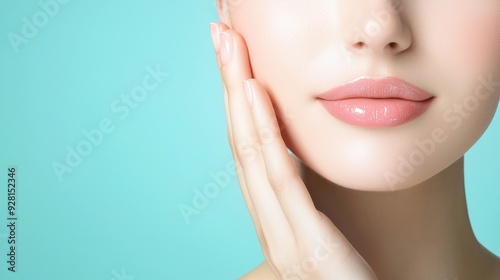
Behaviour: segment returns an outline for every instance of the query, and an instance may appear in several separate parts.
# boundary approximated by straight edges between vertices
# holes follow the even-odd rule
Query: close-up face
[[[357,0],[226,0],[220,13],[222,20],[242,35],[247,44],[253,76],[263,84],[270,96],[282,129],[282,135],[288,148],[309,167],[331,182],[351,189],[381,191],[405,189],[427,180],[455,162],[478,140],[490,123],[497,109],[500,93],[500,0],[379,1]]]

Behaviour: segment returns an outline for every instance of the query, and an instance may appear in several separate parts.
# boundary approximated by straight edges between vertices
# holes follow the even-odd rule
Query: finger
[[[245,180],[245,176],[240,163],[235,154],[234,148],[234,143],[232,135],[232,123],[231,118],[229,112],[229,108],[226,87],[223,80],[222,80],[223,90],[224,94],[223,95],[226,119],[228,140],[230,145],[231,152],[233,156],[238,179],[241,191],[246,205],[252,218],[253,224],[260,242],[263,246],[267,246],[265,240],[263,236],[261,227],[255,209],[248,193],[248,192]],[[216,57],[217,63],[219,67],[219,71],[222,79],[222,72],[220,70],[221,66],[219,52],[220,54],[220,33],[230,28],[222,23],[211,23],[210,27],[211,31],[214,48],[216,53]]]
[[[233,147],[236,157],[241,164],[245,177],[248,193],[264,235],[269,244],[275,244],[281,248],[290,247],[291,232],[287,221],[267,180],[266,170],[255,131],[252,118],[244,91],[243,80],[251,78],[251,73],[246,46],[242,37],[233,30],[225,30],[221,35],[221,48],[220,53],[222,77],[227,91],[228,106],[231,123],[233,141]]]
[[[242,169],[241,164],[237,157],[235,156],[234,145],[232,137],[229,137],[230,141],[230,146],[233,156],[238,178],[239,183],[245,203],[248,209],[253,222],[256,233],[260,243],[262,247],[267,247],[267,242],[264,237],[260,223],[252,201],[248,192],[245,175]],[[232,125],[230,115],[229,116],[227,93],[224,97],[226,111],[226,115],[228,126],[229,133],[232,133]]]
[[[250,79],[245,82],[245,88],[252,101],[251,111],[256,132],[260,145],[265,164],[266,171],[268,179],[281,208],[295,234],[303,233],[305,235],[309,229],[302,225],[309,224],[319,217],[318,212],[306,187],[296,169],[292,159],[288,152],[282,137],[280,128],[269,96],[257,80]]]

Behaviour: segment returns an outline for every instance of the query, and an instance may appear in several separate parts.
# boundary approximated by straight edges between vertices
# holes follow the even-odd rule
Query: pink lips
[[[432,95],[402,80],[392,77],[388,77],[381,79],[374,79],[362,78],[330,90],[322,94],[317,97],[328,112],[334,117],[340,120],[353,125],[365,127],[394,127],[410,121],[422,115],[429,107],[433,99]]]

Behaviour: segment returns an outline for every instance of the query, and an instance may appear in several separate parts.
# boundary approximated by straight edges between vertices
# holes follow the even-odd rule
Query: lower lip
[[[327,111],[334,117],[342,121],[352,125],[364,127],[394,127],[411,121],[423,114],[428,109],[433,98],[422,101],[414,101],[399,99],[381,99],[359,98],[352,98],[332,101],[320,99],[320,101]]]

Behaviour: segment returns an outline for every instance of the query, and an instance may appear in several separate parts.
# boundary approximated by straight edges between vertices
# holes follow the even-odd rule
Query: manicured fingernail
[[[211,32],[212,40],[216,53],[219,53],[220,39],[220,31],[219,26],[215,23],[210,23],[210,28]]]
[[[222,65],[226,65],[231,59],[233,55],[233,40],[232,36],[228,33],[224,32],[222,32],[220,38],[220,51],[221,63]]]
[[[251,108],[253,106],[254,94],[254,89],[252,85],[251,84],[250,80],[245,80],[244,82],[244,86],[247,99],[248,102]]]

